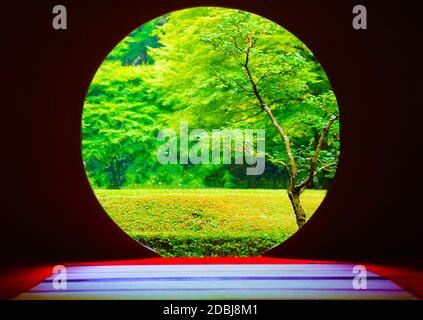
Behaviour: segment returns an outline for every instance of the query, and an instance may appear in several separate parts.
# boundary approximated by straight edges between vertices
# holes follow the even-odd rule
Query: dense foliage
[[[83,156],[87,173],[93,186],[104,188],[213,187],[236,188],[287,188],[286,154],[281,137],[264,112],[258,107],[256,98],[249,89],[248,78],[239,64],[244,48],[254,42],[250,55],[250,69],[259,91],[291,139],[293,153],[298,165],[300,178],[306,177],[310,159],[317,145],[320,133],[330,115],[337,110],[336,100],[324,71],[309,50],[292,34],[268,20],[246,12],[217,8],[197,8],[174,12],[145,24],[132,33],[114,49],[101,66],[92,83],[86,99],[83,118]],[[246,176],[244,164],[220,165],[195,165],[191,164],[159,165],[156,154],[161,142],[157,142],[157,133],[164,128],[173,128],[177,132],[181,120],[189,121],[190,128],[218,129],[223,128],[266,128],[266,171],[260,176]],[[335,121],[319,155],[318,164],[321,168],[314,177],[312,188],[326,188],[333,176],[339,152],[339,124]]]

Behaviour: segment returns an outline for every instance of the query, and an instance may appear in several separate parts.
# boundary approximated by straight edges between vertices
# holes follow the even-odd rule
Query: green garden
[[[255,256],[280,243],[296,232],[298,228],[286,193],[280,190],[222,189],[135,189],[113,190],[98,189],[96,193],[104,208],[115,222],[133,238],[154,249],[163,256]],[[307,212],[313,213],[318,207],[325,195],[325,190],[307,190],[302,196],[303,204]]]
[[[202,7],[173,12],[144,24],[132,32],[110,52],[93,79],[85,100],[82,123],[82,153],[87,176],[101,205],[114,221],[134,239],[151,247],[164,256],[255,256],[284,241],[304,225],[321,203],[334,176],[340,152],[339,117],[337,101],[324,70],[310,50],[291,33],[265,18],[243,11],[210,7]],[[241,144],[231,140],[226,148],[214,150],[211,139],[203,139],[201,134],[190,134],[184,147],[181,123],[189,123],[190,128],[211,134],[217,130],[239,130]],[[166,163],[157,160],[160,153],[170,157],[164,146],[173,142],[178,161]],[[265,169],[257,174],[246,174],[251,165],[247,160],[248,156],[262,161]],[[247,145],[246,132],[260,132],[265,132],[264,141],[257,133]],[[175,135],[157,139],[163,130],[171,131]],[[225,157],[225,153],[233,156],[231,162],[213,161]],[[258,151],[259,144],[265,145],[265,152]],[[235,161],[237,152],[242,155]]]

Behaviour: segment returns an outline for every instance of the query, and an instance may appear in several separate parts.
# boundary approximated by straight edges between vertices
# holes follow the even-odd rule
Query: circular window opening
[[[134,239],[153,248],[163,256],[255,256],[284,241],[304,225],[321,203],[334,176],[339,156],[339,126],[337,101],[324,70],[307,47],[287,30],[267,19],[244,11],[213,7],[199,7],[172,12],[140,26],[115,47],[102,64],[92,82],[84,106],[82,132],[82,150],[86,173],[100,203],[113,220]]]

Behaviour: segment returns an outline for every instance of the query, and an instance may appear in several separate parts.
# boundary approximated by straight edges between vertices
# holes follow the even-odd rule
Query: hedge
[[[140,234],[132,237],[137,241],[150,247],[155,249],[158,253],[165,257],[214,257],[237,256],[245,257],[248,256],[256,256],[260,255],[272,247],[284,241],[289,236],[283,235],[259,233],[255,233],[251,235],[245,234],[237,235],[219,234],[210,235],[170,234]]]

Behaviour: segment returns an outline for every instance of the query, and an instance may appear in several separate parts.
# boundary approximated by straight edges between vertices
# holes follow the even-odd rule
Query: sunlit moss
[[[195,256],[258,255],[267,249],[283,241],[297,231],[297,227],[291,204],[284,190],[269,190],[183,189],[130,189],[126,190],[95,190],[96,194],[103,207],[115,222],[132,237],[152,247],[164,256]],[[307,190],[302,197],[304,206],[309,215],[315,211],[325,196],[326,191],[320,190]]]

